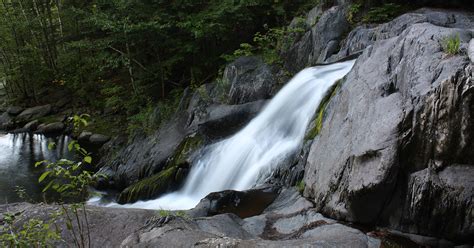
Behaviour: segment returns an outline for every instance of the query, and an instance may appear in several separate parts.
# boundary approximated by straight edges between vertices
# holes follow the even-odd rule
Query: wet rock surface
[[[106,162],[100,172],[109,176],[111,180],[109,186],[122,190],[126,187],[157,174],[162,171],[178,164],[173,164],[174,157],[182,157],[181,149],[190,139],[199,138],[197,144],[189,148],[193,151],[186,151],[185,162],[188,166],[192,162],[193,154],[198,153],[203,146],[220,140],[236,132],[250,121],[265,105],[275,82],[271,79],[272,75],[271,69],[259,59],[250,57],[228,66],[224,78],[230,82],[228,91],[210,86],[204,85],[194,92],[187,90],[183,96],[179,107],[174,117],[169,121],[163,124],[157,131],[150,135],[138,135],[127,145],[118,152],[119,155]],[[222,98],[231,98],[232,92],[237,92],[243,96],[231,104],[221,102]],[[261,79],[261,87],[252,86],[247,79],[255,77]],[[255,66],[260,69],[249,69]]]
[[[474,168],[474,145],[472,128],[474,111],[472,97],[473,81],[472,66],[466,54],[449,55],[442,50],[442,39],[458,34],[462,44],[467,44],[473,35],[474,20],[470,14],[423,9],[415,13],[403,15],[392,22],[373,28],[356,28],[348,37],[341,51],[346,55],[352,53],[344,50],[346,46],[354,50],[365,49],[352,70],[346,77],[340,91],[329,103],[321,132],[314,140],[309,153],[305,170],[306,195],[314,201],[318,210],[333,218],[354,222],[387,225],[396,229],[426,235],[442,237],[463,242],[471,242],[474,235],[472,225],[472,190],[467,193],[459,188],[472,189],[472,180],[459,177],[457,164],[463,164],[463,174],[470,175]],[[458,185],[451,185],[441,178],[458,178]],[[444,231],[436,231],[434,225],[443,225]],[[438,217],[444,221],[438,223]]]
[[[319,213],[313,208],[313,204],[304,198],[294,189],[281,189],[277,198],[258,215],[241,218],[231,213],[226,213],[209,216],[192,217],[195,213],[200,212],[195,209],[183,212],[174,212],[147,210],[107,208],[86,206],[92,247],[239,247],[392,247],[422,247],[422,245],[429,245],[449,247],[454,246],[450,242],[422,236],[411,235],[383,230],[363,231],[328,218]],[[0,205],[0,223],[7,213],[17,216],[17,225],[21,225],[26,220],[32,218],[46,220],[50,214],[62,208],[57,205],[18,203],[6,205]],[[60,215],[56,222],[63,240],[56,243],[56,247],[67,247],[74,242],[71,231],[66,226],[64,215]],[[81,221],[85,222],[84,216],[81,209],[78,216]],[[74,220],[71,225],[77,231],[77,226]],[[220,192],[225,199],[228,192]],[[64,206],[69,209],[68,205]]]

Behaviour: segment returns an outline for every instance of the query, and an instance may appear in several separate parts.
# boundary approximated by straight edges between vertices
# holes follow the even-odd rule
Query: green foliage
[[[54,224],[56,220],[55,215],[51,215],[48,221],[32,218],[24,222],[23,225],[17,225],[18,219],[14,214],[4,213],[3,224],[0,228],[0,246],[5,247],[54,247],[55,242],[61,241],[60,232]]]
[[[289,48],[289,45],[292,44],[293,40],[288,38],[297,33],[301,33],[305,31],[304,27],[298,27],[296,28],[267,28],[266,32],[264,33],[257,32],[253,38],[253,45],[246,43],[240,44],[240,49],[235,50],[232,55],[223,55],[222,57],[228,61],[232,61],[239,57],[244,56],[260,55],[266,63],[271,64],[276,64],[280,62],[280,52]]]
[[[190,219],[190,216],[184,211],[172,211],[161,209],[159,210],[158,211],[158,216],[161,217],[167,217],[174,216],[179,217],[185,219]]]
[[[225,62],[220,56],[231,52],[239,47],[241,43],[249,44],[254,34],[267,32],[268,28],[287,24],[292,17],[308,10],[320,1],[314,0],[246,0],[174,1],[158,0],[152,1],[134,0],[130,1],[114,0],[71,1],[67,0],[47,1],[2,0],[0,7],[0,34],[1,40],[0,73],[7,81],[7,90],[11,98],[20,101],[47,101],[48,98],[38,96],[40,89],[69,92],[73,96],[74,104],[89,106],[98,109],[105,108],[115,113],[119,111],[130,116],[137,114],[151,101],[156,102],[168,99],[173,89],[186,87],[196,81],[198,86],[214,78],[218,69]],[[269,61],[276,61],[275,53],[264,52]],[[271,38],[270,34],[261,37],[264,43]],[[243,52],[252,50],[243,44]]]
[[[460,51],[460,46],[461,42],[459,34],[458,34],[454,36],[450,36],[444,37],[444,38],[442,42],[442,47],[444,52],[450,55],[455,55],[459,53]]]
[[[362,4],[360,3],[354,3],[350,5],[347,15],[347,19],[349,23],[353,25],[353,24],[357,23],[356,17],[359,13],[361,10]]]
[[[304,180],[300,180],[297,184],[296,186],[298,190],[301,194],[303,193],[305,188],[305,184]]]
[[[169,97],[165,100],[158,102],[155,106],[150,100],[146,105],[140,109],[138,113],[129,117],[128,118],[128,124],[127,131],[129,135],[133,136],[136,131],[142,131],[148,134],[152,134],[156,130],[164,123],[172,118],[176,112],[179,106],[182,97],[183,91],[180,89],[176,89],[171,92]]]
[[[82,201],[86,200],[89,196],[89,187],[97,182],[103,175],[96,173],[92,173],[83,167],[92,164],[92,158],[91,154],[81,147],[77,141],[73,140],[68,145],[68,151],[74,151],[78,156],[80,161],[73,161],[65,159],[61,159],[55,162],[45,161],[38,161],[34,167],[43,166],[45,170],[37,180],[41,183],[46,183],[42,192],[53,191],[60,195],[63,200],[78,199],[82,200],[81,203],[72,204],[68,207],[60,203],[62,210],[55,217],[62,215],[64,216],[67,229],[71,232],[74,242],[77,247],[90,247],[91,243],[87,212],[85,205]],[[74,116],[69,119],[72,124],[74,133],[78,133],[80,129],[87,126],[89,115],[83,114]],[[49,218],[51,222],[56,218]],[[48,234],[45,230],[41,232]]]
[[[393,3],[387,3],[380,6],[371,8],[365,15],[361,20],[365,23],[381,23],[386,22],[391,20],[405,11],[404,7],[400,5]]]

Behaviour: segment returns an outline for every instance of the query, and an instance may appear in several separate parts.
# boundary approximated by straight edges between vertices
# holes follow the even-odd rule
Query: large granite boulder
[[[223,80],[228,84],[230,84],[229,97],[229,104],[241,104],[264,99],[269,99],[272,95],[273,88],[277,81],[271,67],[263,62],[261,58],[257,57],[241,57],[226,66],[223,77]]]
[[[329,103],[321,132],[314,140],[308,156],[304,180],[306,184],[305,194],[315,202],[317,210],[331,217],[342,220],[362,223],[387,225],[393,228],[425,235],[431,235],[461,241],[472,241],[474,230],[472,222],[473,202],[472,181],[460,174],[471,175],[474,170],[474,106],[473,102],[474,88],[472,64],[464,53],[449,55],[442,50],[442,43],[446,37],[459,35],[462,45],[466,46],[474,34],[474,19],[472,15],[455,12],[443,12],[424,9],[416,13],[403,15],[392,22],[369,30],[363,27],[355,29],[345,42],[347,47],[356,46],[356,50],[364,49],[353,69],[346,77],[340,91]],[[346,55],[354,51],[345,51],[344,45],[342,51]],[[434,230],[442,224],[442,231]],[[443,213],[442,220],[432,220],[439,217]],[[463,164],[461,170],[458,164]]]
[[[330,56],[339,50],[339,44],[344,37],[350,30],[350,26],[346,18],[347,9],[347,5],[338,5],[340,6],[335,6],[323,12],[319,6],[312,10],[307,16],[305,23],[310,27],[303,35],[296,37],[297,39],[290,47],[290,48],[282,52],[285,67],[290,73],[295,73],[306,67],[325,62]]]
[[[379,25],[367,24],[355,27],[341,43],[341,49],[337,53],[330,57],[327,61],[332,62],[359,53],[369,46],[374,44],[376,40],[388,39],[400,35],[407,27],[417,23],[425,23],[427,22],[437,26],[466,29],[473,28],[469,26],[472,21],[473,15],[465,13],[452,11],[424,8],[423,8],[416,11],[402,15],[389,22]]]

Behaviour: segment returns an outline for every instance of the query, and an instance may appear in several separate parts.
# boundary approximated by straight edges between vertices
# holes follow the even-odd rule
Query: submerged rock
[[[278,195],[280,187],[272,186],[264,186],[257,189],[253,189],[245,191],[239,191],[229,190],[211,193],[201,200],[199,204],[192,210],[190,214],[195,217],[202,216],[210,216],[219,214],[230,213],[234,214],[242,218],[246,218],[252,216],[261,214],[275,199]]]

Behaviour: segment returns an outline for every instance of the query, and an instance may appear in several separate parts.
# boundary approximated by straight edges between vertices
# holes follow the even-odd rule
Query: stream
[[[43,135],[26,133],[10,134],[0,133],[0,204],[24,201],[38,202],[44,199],[44,195],[42,192],[42,186],[38,182],[38,178],[43,172],[44,168],[35,168],[35,163],[42,160],[55,161],[62,158],[71,158],[72,156],[66,147],[70,140],[69,136],[47,137]],[[48,142],[56,142],[56,149],[52,150],[48,149]],[[23,189],[26,197],[21,197],[18,193],[18,189]]]

